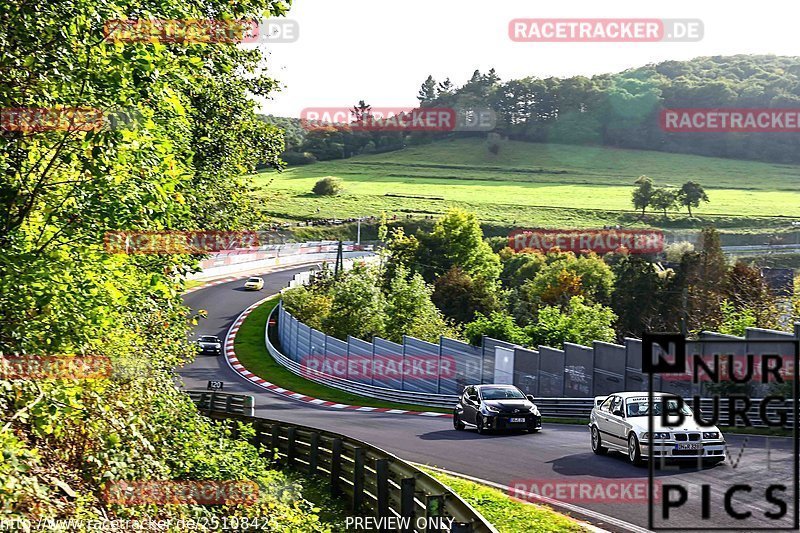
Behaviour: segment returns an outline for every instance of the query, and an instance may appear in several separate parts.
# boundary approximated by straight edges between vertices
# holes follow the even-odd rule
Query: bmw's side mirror
[[[526,397],[529,401],[533,403],[534,401],[534,396],[532,395],[527,395]]]

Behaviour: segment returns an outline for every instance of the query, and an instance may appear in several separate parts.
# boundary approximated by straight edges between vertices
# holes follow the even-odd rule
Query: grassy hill
[[[630,202],[633,181],[642,174],[649,175],[659,185],[678,186],[691,179],[706,187],[711,201],[696,211],[697,220],[690,220],[686,213],[673,213],[665,220],[661,214],[651,213],[645,221],[649,225],[692,228],[710,222],[733,231],[777,231],[788,228],[792,217],[800,218],[800,166],[765,163],[646,151],[505,141],[496,156],[489,153],[485,141],[478,139],[461,139],[435,143],[382,154],[368,155],[292,168],[281,173],[268,172],[255,175],[257,185],[275,180],[265,191],[265,210],[272,216],[290,219],[321,218],[342,218],[376,214],[438,214],[455,205],[475,211],[484,222],[494,226],[527,226],[586,227],[608,224],[641,224]],[[345,192],[337,197],[317,197],[310,193],[315,182],[323,176],[337,176],[345,182]]]

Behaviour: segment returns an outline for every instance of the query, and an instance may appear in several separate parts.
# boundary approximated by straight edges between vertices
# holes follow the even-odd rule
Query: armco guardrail
[[[286,310],[282,302],[272,316],[277,325],[273,343],[278,345],[285,358],[295,362],[320,361],[341,379],[350,380],[341,386],[352,387],[362,385],[445,397],[459,394],[465,385],[479,383],[513,383],[525,393],[540,397],[563,397],[584,398],[610,394],[621,390],[634,391],[646,390],[648,377],[642,370],[643,345],[641,339],[626,338],[623,345],[594,341],[590,347],[566,342],[561,349],[544,346],[532,349],[484,336],[478,346],[442,336],[434,343],[404,335],[401,343],[375,337],[368,341],[349,336],[345,339],[337,338],[303,323]],[[743,338],[712,332],[701,332],[698,339],[687,340],[687,348],[705,357],[714,354],[783,354],[789,365],[800,344],[800,323],[796,323],[794,333],[747,327]],[[701,385],[685,378],[677,379],[656,375],[654,379],[654,389],[686,397],[703,393]],[[360,370],[374,368],[391,369],[412,367],[417,362],[433,370],[422,374],[424,378],[414,379],[414,373],[368,372]],[[752,394],[760,397],[770,394],[767,386],[759,386]]]
[[[277,464],[298,470],[309,475],[325,476],[330,480],[331,492],[334,496],[347,496],[352,512],[364,517],[367,513],[378,518],[385,517],[406,525],[401,531],[408,532],[497,533],[496,529],[470,505],[436,479],[392,454],[362,441],[332,432],[281,421],[260,418],[231,411],[227,406],[246,405],[252,402],[252,397],[222,393],[188,392],[200,410],[212,418],[238,420],[252,424],[255,430],[253,444],[265,446],[268,450],[275,451]]]
[[[313,381],[349,392],[374,398],[401,403],[407,403],[431,407],[452,408],[457,401],[458,395],[424,393],[379,387],[324,374],[319,374]],[[308,372],[304,372],[301,364],[290,359],[277,349],[270,338],[270,328],[268,327],[265,334],[265,343],[270,354],[276,362],[298,376],[306,377]],[[270,314],[269,323],[273,320],[277,307]]]
[[[338,247],[338,241],[320,241],[316,242],[295,243],[276,245],[268,245],[252,249],[242,249],[218,252],[212,253],[200,263],[201,271],[187,276],[187,279],[201,280],[254,269],[301,264],[313,262],[322,262],[335,259]],[[372,254],[373,246],[364,246],[351,242],[344,242],[343,247],[343,254],[346,259],[365,254]]]
[[[200,410],[206,412],[221,412],[231,414],[239,414],[249,416],[254,416],[254,397],[247,395],[237,395],[233,394],[204,391],[185,391]]]

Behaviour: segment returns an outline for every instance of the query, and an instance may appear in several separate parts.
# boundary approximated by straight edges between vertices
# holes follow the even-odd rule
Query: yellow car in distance
[[[263,278],[257,277],[249,277],[245,283],[244,288],[246,290],[254,290],[258,291],[262,290],[264,286],[264,282]]]

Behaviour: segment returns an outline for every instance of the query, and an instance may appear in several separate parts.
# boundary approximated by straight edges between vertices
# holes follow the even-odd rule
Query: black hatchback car
[[[202,335],[197,341],[198,348],[201,354],[222,355],[222,342],[218,337],[209,335]]]
[[[532,396],[523,394],[517,387],[511,385],[493,384],[466,386],[453,413],[453,425],[456,430],[463,430],[467,424],[476,426],[478,433],[483,434],[491,430],[526,430],[532,433],[541,430],[541,416]]]

